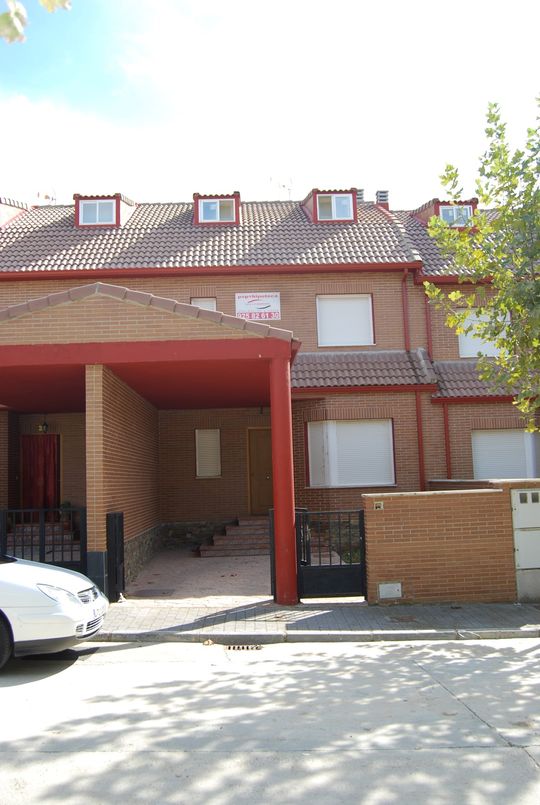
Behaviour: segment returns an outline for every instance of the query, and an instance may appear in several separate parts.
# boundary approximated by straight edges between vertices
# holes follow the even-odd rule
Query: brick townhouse
[[[106,588],[105,514],[124,511],[126,562],[133,572],[150,555],[162,526],[209,534],[240,517],[263,515],[274,506],[277,598],[282,604],[296,601],[294,506],[323,510],[359,508],[362,493],[424,490],[436,479],[537,477],[540,452],[537,437],[527,433],[509,397],[497,395],[478,380],[475,355],[491,348],[445,327],[444,314],[428,303],[423,286],[425,278],[451,289],[457,284],[425,228],[432,214],[458,226],[474,210],[476,199],[453,205],[433,200],[413,211],[391,211],[386,192],[379,191],[374,203],[355,190],[311,191],[304,201],[243,202],[239,193],[215,196],[195,194],[192,203],[135,203],[121,195],[74,196],[74,205],[30,207],[0,198],[0,509],[58,507],[64,500],[87,509],[88,573]]]

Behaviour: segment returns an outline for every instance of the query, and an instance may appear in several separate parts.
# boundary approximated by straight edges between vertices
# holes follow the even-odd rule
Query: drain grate
[[[262,649],[262,645],[260,644],[240,645],[234,644],[232,645],[228,645],[225,647],[229,650],[258,650]]]

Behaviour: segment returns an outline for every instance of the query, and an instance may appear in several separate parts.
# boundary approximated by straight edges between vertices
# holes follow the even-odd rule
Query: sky
[[[374,199],[376,190],[388,190],[392,209],[414,208],[434,197],[445,197],[438,178],[449,161],[460,169],[465,198],[472,197],[480,154],[485,150],[485,118],[488,102],[499,102],[513,148],[524,145],[527,127],[536,125],[536,98],[540,93],[540,3],[532,0],[455,0],[451,4],[428,0],[174,0],[72,0],[72,10],[48,14],[36,0],[25,0],[29,21],[25,43],[0,44],[0,195],[32,203],[47,196],[69,204],[74,194],[122,193],[136,201],[190,201],[194,193],[230,193],[239,189],[243,200],[303,199],[312,188],[333,189],[364,188],[366,199]]]

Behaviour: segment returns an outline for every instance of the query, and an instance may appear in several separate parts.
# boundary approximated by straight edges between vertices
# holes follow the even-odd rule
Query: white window
[[[391,420],[366,420],[362,421],[329,421],[308,423],[308,442],[310,487],[332,487],[393,485],[395,481],[393,447],[393,429]]]
[[[449,226],[458,227],[467,225],[472,217],[472,205],[440,205],[439,212],[440,216]]]
[[[317,312],[318,346],[357,346],[374,344],[371,294],[351,294],[349,295],[326,295],[317,297]]]
[[[204,199],[199,201],[199,220],[202,222],[235,222],[235,203],[234,199]]]
[[[216,297],[195,297],[190,299],[190,304],[206,310],[217,311]]]
[[[539,448],[538,434],[515,429],[501,430],[477,430],[472,432],[473,475],[475,479],[483,479],[496,478],[502,479],[515,478],[528,478],[537,477],[540,467],[538,466]]]
[[[79,223],[83,225],[103,225],[116,223],[115,200],[93,200],[91,201],[80,201],[79,212],[80,210]]]
[[[472,325],[473,329],[466,333],[462,333],[458,334],[459,348],[459,353],[460,357],[476,357],[479,353],[484,356],[497,356],[498,351],[495,345],[491,342],[482,339],[475,330],[475,326],[477,322],[483,322],[487,321],[488,317],[473,310],[470,310],[464,323],[464,326]]]
[[[353,220],[353,206],[351,194],[317,194],[317,216],[318,220]]]
[[[196,474],[198,478],[202,478],[221,477],[221,471],[220,429],[196,429],[195,433],[196,441]]]

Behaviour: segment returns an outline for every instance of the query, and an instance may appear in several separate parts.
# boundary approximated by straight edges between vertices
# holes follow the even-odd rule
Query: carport
[[[136,540],[159,525],[159,477],[167,469],[159,465],[157,413],[164,409],[252,408],[270,406],[275,523],[276,599],[281,604],[297,603],[290,381],[290,365],[299,346],[290,332],[119,286],[94,282],[0,310],[0,404],[0,425],[8,446],[10,421],[15,414],[85,414],[86,502],[88,533],[88,572],[102,587],[107,588],[105,521],[108,511],[125,511],[125,540]],[[16,487],[10,474],[14,456],[6,449],[0,468],[0,507],[10,506],[10,490]]]

